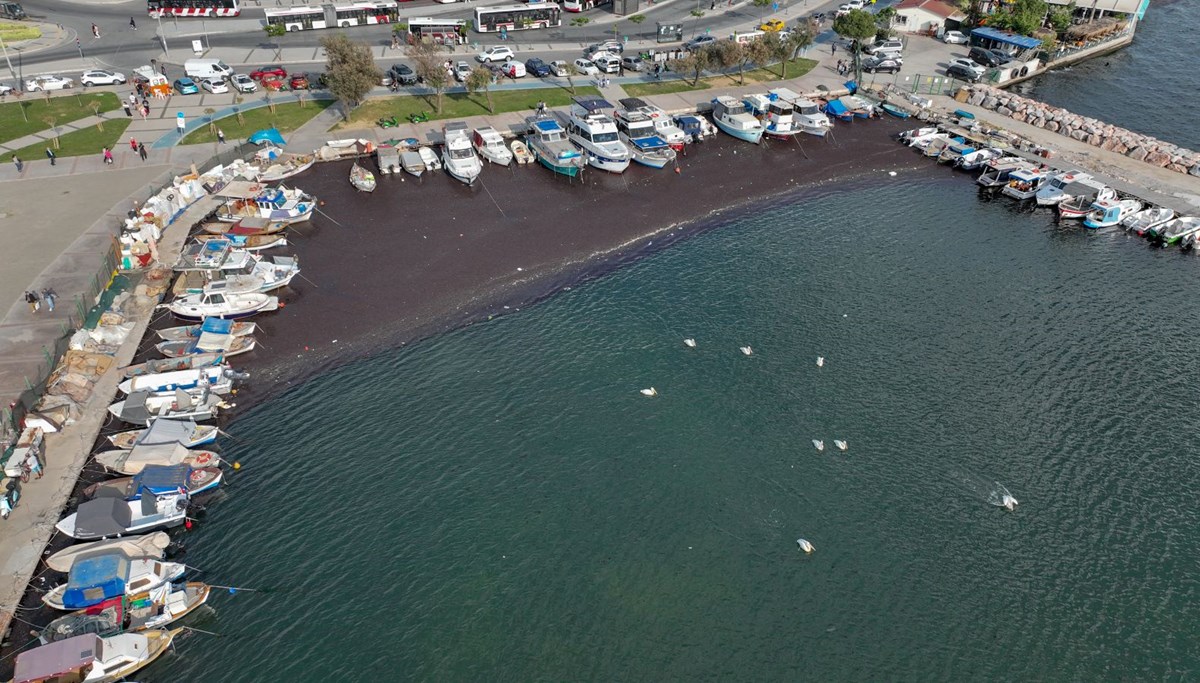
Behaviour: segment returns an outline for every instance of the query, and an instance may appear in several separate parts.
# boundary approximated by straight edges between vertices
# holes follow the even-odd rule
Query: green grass
[[[11,43],[19,41],[35,39],[41,37],[42,32],[37,26],[26,24],[0,23],[0,38],[6,43]]]
[[[516,111],[534,112],[537,102],[542,101],[549,107],[567,106],[575,96],[595,96],[600,93],[595,87],[578,85],[584,78],[578,76],[575,94],[565,87],[558,87],[518,90],[493,91],[491,95],[495,112],[487,110],[487,99],[484,93],[457,93],[444,95],[442,113],[434,113],[435,95],[403,96],[394,96],[372,99],[355,109],[349,121],[340,124],[338,128],[376,127],[378,119],[394,116],[401,122],[406,122],[411,113],[427,112],[433,120],[469,117]]]
[[[711,87],[704,79],[700,80],[697,85],[693,86],[690,80],[683,79],[623,84],[622,88],[627,94],[633,97],[641,97],[707,89]]]
[[[762,82],[780,80],[781,64],[777,63],[770,66],[759,68],[745,72],[746,81]],[[786,75],[788,79],[801,77],[817,66],[818,62],[814,60],[803,58],[797,58],[787,63]]]
[[[230,141],[248,138],[250,134],[262,129],[274,127],[284,134],[295,130],[328,107],[334,104],[334,100],[321,100],[309,99],[302,108],[298,102],[283,103],[276,105],[275,112],[271,112],[269,107],[264,106],[243,111],[243,123],[239,124],[234,114],[214,121]],[[198,144],[216,142],[216,136],[208,126],[203,126],[185,136],[181,144]]]
[[[104,147],[114,148],[120,141],[131,120],[127,117],[106,121],[103,133],[92,126],[60,136],[60,148],[54,151],[58,157],[95,155],[99,157]],[[1,162],[10,162],[15,154],[25,162],[41,160],[45,161],[45,149],[51,146],[51,142],[46,140],[0,156]]]
[[[120,102],[117,96],[110,92],[84,93],[77,91],[71,95],[53,96],[48,100],[40,94],[27,94],[19,98],[8,97],[6,102],[0,104],[0,143],[47,130],[52,127],[44,120],[52,115],[59,126],[94,114],[91,102],[99,102],[101,113],[120,109]]]

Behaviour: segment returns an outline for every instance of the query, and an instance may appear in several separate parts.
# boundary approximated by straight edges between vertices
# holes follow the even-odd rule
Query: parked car
[[[979,81],[981,77],[980,73],[972,69],[956,64],[949,66],[946,70],[946,75],[950,77],[974,83]]]
[[[0,96],[6,96],[14,92],[15,90],[13,87],[5,84],[0,84]]]
[[[282,91],[287,89],[287,80],[283,77],[275,75],[267,75],[262,78],[260,82],[263,89],[270,91]]]
[[[596,56],[590,61],[599,69],[601,73],[612,74],[619,73],[621,66],[621,60],[610,52]]]
[[[55,75],[49,75],[45,76],[41,76],[31,79],[26,82],[26,91],[56,90],[65,89],[72,87],[73,83],[72,79],[62,77]]]
[[[293,73],[290,78],[288,85],[290,90],[308,90],[310,87],[310,82],[307,74],[301,73]]]
[[[452,70],[455,80],[459,82],[465,82],[473,69],[471,65],[464,61],[459,61],[453,65]]]
[[[596,52],[603,51],[620,54],[624,51],[624,46],[623,42],[615,39],[610,39],[588,46],[584,54],[592,54]]]
[[[625,70],[639,72],[647,70],[647,65],[645,61],[638,57],[631,56],[621,57],[621,65]]]
[[[980,65],[972,60],[964,58],[955,58],[950,60],[948,66],[953,66],[957,65],[976,72],[981,76],[985,73],[986,67]]]
[[[174,81],[173,86],[176,92],[182,95],[197,94],[199,90],[192,78],[184,77]]]
[[[976,46],[971,48],[968,55],[970,60],[985,67],[994,67],[999,66],[1008,60],[1002,60],[998,54],[988,49]]]
[[[523,78],[527,73],[525,65],[521,62],[514,59],[504,62],[501,66],[501,73],[511,79]]]
[[[418,82],[418,78],[416,74],[408,65],[401,63],[396,63],[390,68],[389,73],[393,81],[405,86],[414,85]]]
[[[515,59],[515,55],[512,49],[506,46],[494,46],[484,50],[476,56],[476,60],[482,63],[491,62],[503,62],[511,59]]]
[[[966,44],[970,41],[966,35],[959,31],[948,31],[943,34],[942,39],[945,44]]]
[[[200,81],[201,88],[213,94],[227,93],[229,90],[223,79],[217,78],[207,78]]]
[[[864,9],[866,4],[865,0],[848,0],[847,5],[852,9]]]
[[[710,35],[701,35],[703,36],[698,36],[684,43],[683,48],[690,51],[695,51],[716,43],[719,40],[715,37]]]
[[[91,70],[83,73],[80,78],[80,81],[83,86],[104,85],[121,85],[127,82],[126,77],[121,73],[103,70]]]
[[[525,67],[528,73],[536,77],[545,77],[551,75],[552,71],[550,65],[539,58],[534,57],[526,60]]]
[[[895,52],[902,51],[904,47],[903,41],[897,39],[886,39],[882,40],[877,40],[872,44],[865,48],[864,52],[872,55],[884,52]]]
[[[786,27],[786,23],[782,20],[778,19],[771,19],[773,20],[768,20],[762,23],[758,26],[758,30],[765,32],[780,32]]]
[[[576,70],[581,74],[587,76],[594,76],[599,75],[600,70],[594,63],[587,59],[579,58],[574,60],[573,64]]]
[[[890,57],[877,57],[869,60],[863,63],[862,67],[864,72],[871,73],[883,72],[886,73],[896,73],[900,71],[903,63],[902,59]]]
[[[567,74],[568,62],[561,60],[555,60],[550,63],[549,67],[551,74],[557,77],[565,77]]]
[[[230,78],[230,83],[238,92],[247,93],[256,91],[258,87],[254,80],[243,74],[234,73]]]
[[[272,76],[281,79],[286,79],[288,75],[285,69],[280,65],[269,65],[253,71],[248,76],[257,81],[261,81],[268,77]]]

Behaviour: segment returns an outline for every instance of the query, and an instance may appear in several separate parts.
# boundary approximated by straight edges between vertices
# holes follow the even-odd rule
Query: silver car
[[[102,70],[91,70],[83,73],[80,78],[80,81],[83,86],[106,85],[119,85],[127,83],[126,78],[123,74],[117,72]]]

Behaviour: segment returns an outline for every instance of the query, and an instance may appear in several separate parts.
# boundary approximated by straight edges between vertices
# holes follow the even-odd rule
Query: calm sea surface
[[[1152,0],[1132,46],[1109,55],[1063,70],[1054,71],[1017,88],[1041,101],[1200,151],[1200,112],[1195,105],[1193,94],[1200,91],[1200,63],[1196,56],[1196,37],[1200,35],[1200,13],[1195,0]],[[1080,7],[1090,6],[1090,2],[1078,2]]]
[[[141,679],[157,681],[617,680],[876,681],[1051,680],[1195,680],[1200,670],[1198,487],[1195,344],[1200,301],[1193,295],[1200,258],[1152,248],[1123,234],[1056,225],[1048,212],[1020,212],[1009,201],[982,201],[967,178],[938,169],[815,198],[789,198],[523,311],[341,367],[247,413],[231,425],[227,454],[245,465],[188,539],[187,561],[213,583],[269,589],[269,593],[220,593],[190,624],[225,636],[191,635]],[[1011,514],[989,503],[997,481],[1022,502]],[[796,551],[800,536],[817,546],[811,557]]]

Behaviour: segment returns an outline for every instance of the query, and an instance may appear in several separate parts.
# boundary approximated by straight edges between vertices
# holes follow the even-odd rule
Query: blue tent
[[[249,137],[249,142],[258,145],[269,143],[282,146],[286,144],[279,131],[275,128],[258,130]]]
[[[105,554],[77,559],[70,568],[67,586],[63,596],[63,606],[71,610],[82,609],[124,594],[128,561],[122,553],[109,553]]]
[[[853,118],[853,116],[846,107],[845,105],[838,100],[834,100],[827,103],[825,110],[826,114],[833,116],[842,120],[849,120]]]

